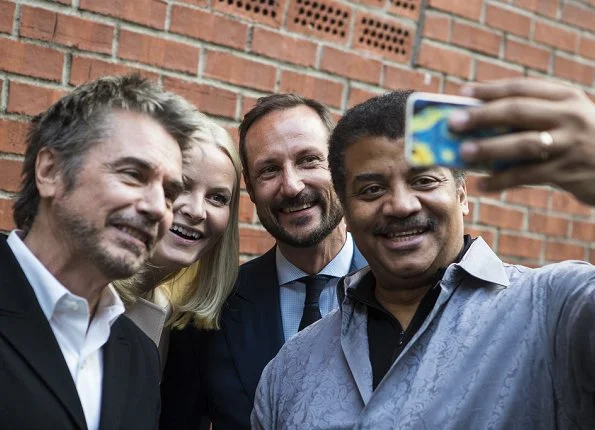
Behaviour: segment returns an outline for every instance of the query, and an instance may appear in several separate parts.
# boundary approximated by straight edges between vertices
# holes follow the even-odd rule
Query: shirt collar
[[[76,295],[71,292],[56,279],[28,248],[23,241],[24,232],[20,230],[13,230],[9,236],[7,242],[33,290],[39,304],[46,318],[50,320],[54,313],[58,304],[65,296],[69,296],[78,301],[83,300],[88,307],[86,299]],[[100,316],[107,319],[111,325],[120,314],[124,313],[124,305],[111,284],[102,290],[96,311],[96,316]]]
[[[335,277],[341,277],[349,273],[353,256],[354,247],[352,238],[350,233],[347,233],[345,242],[340,252],[317,274]],[[276,247],[276,255],[277,279],[280,286],[292,282],[309,274],[296,267],[283,255],[278,247]]]

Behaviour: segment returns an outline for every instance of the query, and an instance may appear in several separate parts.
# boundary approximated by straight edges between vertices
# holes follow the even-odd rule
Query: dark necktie
[[[304,282],[306,286],[306,295],[303,312],[298,331],[300,331],[321,318],[319,303],[320,295],[323,289],[327,283],[329,278],[321,275],[316,275],[314,276],[308,276],[300,279],[300,281]]]

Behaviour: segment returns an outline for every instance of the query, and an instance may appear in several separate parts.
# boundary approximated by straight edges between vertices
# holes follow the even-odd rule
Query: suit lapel
[[[12,252],[6,243],[6,238],[0,238],[0,336],[4,337],[23,358],[39,378],[60,401],[79,428],[86,428],[85,418],[75,385],[51,328],[40,307],[29,283]]]
[[[241,270],[236,292],[229,301],[229,305],[222,322],[222,329],[224,333],[242,383],[252,402],[263,369],[266,365],[277,353],[284,342],[279,301],[279,288],[277,278],[275,259],[275,247],[262,256],[244,265]]]
[[[130,361],[129,344],[119,333],[118,326],[118,320],[112,325],[110,337],[103,350],[104,370],[103,379],[102,402],[100,425],[100,429],[114,428],[118,428],[122,417],[124,405],[127,405],[127,399]]]

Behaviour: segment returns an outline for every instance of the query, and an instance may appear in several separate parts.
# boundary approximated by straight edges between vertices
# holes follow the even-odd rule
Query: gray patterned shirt
[[[266,367],[259,383],[251,419],[254,429],[557,429],[595,429],[595,267],[585,262],[563,262],[536,269],[502,263],[482,239],[478,238],[459,263],[449,266],[440,284],[441,293],[431,314],[394,363],[376,389],[372,391],[372,377],[367,338],[367,314],[365,305],[354,302],[346,295],[341,307],[292,338]],[[353,288],[369,268],[345,278],[345,288]]]

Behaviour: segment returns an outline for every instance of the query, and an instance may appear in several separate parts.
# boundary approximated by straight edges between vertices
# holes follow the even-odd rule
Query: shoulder
[[[275,264],[275,247],[273,247],[264,254],[260,256],[246,262],[239,266],[239,272],[240,276],[253,273],[262,269],[263,266],[270,266],[270,264]]]
[[[125,315],[121,315],[113,324],[111,328],[111,335],[128,342],[133,348],[141,350],[145,354],[150,357],[153,356],[158,360],[158,351],[154,342],[131,320]]]

